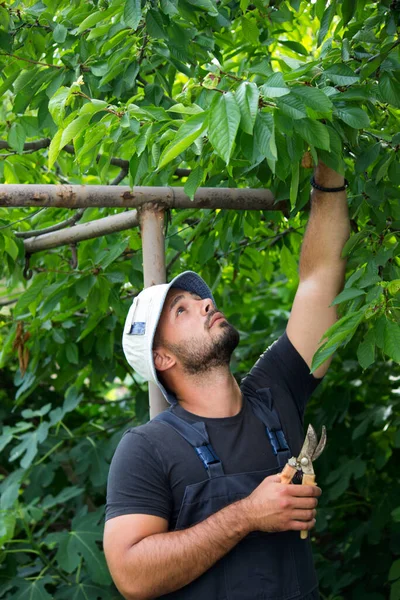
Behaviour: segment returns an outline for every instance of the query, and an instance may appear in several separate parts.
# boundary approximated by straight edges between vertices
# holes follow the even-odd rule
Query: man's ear
[[[159,371],[165,371],[169,369],[176,364],[176,359],[169,353],[163,348],[158,348],[157,350],[153,350],[153,357],[155,368]]]

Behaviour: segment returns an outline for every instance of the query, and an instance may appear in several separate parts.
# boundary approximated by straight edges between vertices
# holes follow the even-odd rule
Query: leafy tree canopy
[[[284,331],[298,283],[298,257],[308,211],[310,166],[320,159],[347,177],[352,234],[343,252],[348,259],[345,289],[336,299],[340,317],[314,359],[314,369],[337,350],[333,364],[310,407],[310,418],[316,426],[327,425],[329,444],[317,467],[324,488],[314,543],[323,596],[332,600],[400,599],[400,517],[398,469],[400,418],[398,388],[400,354],[399,303],[400,278],[399,239],[400,57],[398,0],[366,3],[360,0],[274,1],[178,0],[18,1],[0,4],[0,176],[6,184],[50,183],[181,186],[192,199],[199,186],[269,188],[278,200],[288,200],[288,211],[244,212],[181,210],[167,216],[166,249],[169,278],[187,267],[198,271],[212,286],[218,303],[243,336],[232,367],[240,378],[263,349]],[[73,261],[70,247],[34,254],[25,264],[24,235],[69,219],[72,213],[64,209],[0,209],[0,333],[1,413],[0,598],[119,598],[109,579],[100,546],[102,509],[109,461],[123,430],[149,418],[144,382],[130,373],[123,358],[120,340],[125,315],[143,280],[140,235],[136,229],[80,243]],[[80,218],[83,223],[111,214],[117,210],[88,207]]]

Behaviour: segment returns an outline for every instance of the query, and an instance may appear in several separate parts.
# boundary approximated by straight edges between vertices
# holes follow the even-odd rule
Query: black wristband
[[[323,192],[338,192],[343,191],[347,188],[349,184],[346,178],[344,181],[344,185],[340,187],[332,188],[328,188],[321,186],[315,182],[314,176],[312,176],[310,180],[311,185],[316,189]]]

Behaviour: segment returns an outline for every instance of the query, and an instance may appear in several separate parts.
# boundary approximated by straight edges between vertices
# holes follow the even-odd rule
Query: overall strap
[[[263,422],[266,427],[266,432],[272,447],[274,453],[277,458],[278,465],[283,468],[291,456],[290,449],[285,437],[277,410],[273,407],[273,400],[270,388],[263,388],[256,391],[258,401],[249,397],[254,414]]]
[[[170,409],[166,409],[151,420],[157,420],[171,427],[192,446],[201,460],[210,478],[216,477],[224,475],[222,463],[212,447],[210,443],[206,427],[204,422],[194,422],[190,423],[174,414]]]

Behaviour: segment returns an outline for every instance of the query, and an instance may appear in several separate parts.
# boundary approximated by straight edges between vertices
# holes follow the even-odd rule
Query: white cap
[[[148,287],[141,291],[135,298],[126,318],[122,340],[122,344],[126,359],[133,369],[143,378],[158,385],[168,402],[172,404],[176,401],[175,397],[167,391],[158,379],[153,358],[153,342],[155,333],[167,294],[170,288],[177,288],[195,293],[203,299],[210,298],[215,303],[211,290],[202,278],[193,271],[186,271],[176,277],[168,284],[161,284]]]

